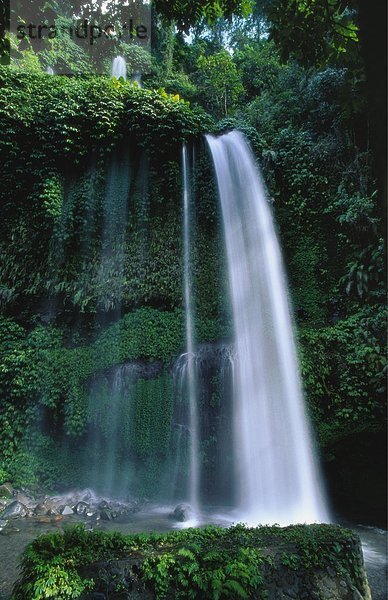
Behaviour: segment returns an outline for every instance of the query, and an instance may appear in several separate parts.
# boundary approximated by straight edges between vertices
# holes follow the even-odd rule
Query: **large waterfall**
[[[235,461],[238,495],[238,518],[251,524],[266,523],[286,524],[304,522],[324,521],[328,519],[303,401],[285,277],[280,249],[264,187],[252,153],[241,133],[234,131],[220,137],[207,136],[215,167],[222,210],[228,265],[229,283],[232,303],[236,356],[234,367],[234,433],[233,450]]]

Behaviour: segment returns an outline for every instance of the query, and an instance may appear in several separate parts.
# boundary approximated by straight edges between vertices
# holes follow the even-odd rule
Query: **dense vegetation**
[[[2,316],[0,320],[0,479],[27,485],[56,486],[70,482],[75,469],[55,452],[57,439],[82,440],[88,427],[87,392],[91,377],[118,364],[137,359],[162,361],[165,375],[183,346],[180,152],[183,140],[195,147],[197,158],[194,171],[197,222],[195,236],[194,263],[198,341],[214,341],[228,336],[227,306],[223,303],[222,244],[218,231],[218,212],[211,166],[200,135],[210,130],[221,132],[237,126],[246,134],[263,169],[279,228],[299,330],[301,364],[310,412],[325,459],[334,466],[345,443],[358,435],[365,463],[372,454],[375,441],[384,437],[384,246],[376,164],[370,141],[365,71],[358,40],[357,5],[341,10],[340,3],[317,2],[317,12],[298,2],[255,2],[251,13],[246,2],[155,3],[163,14],[155,17],[155,45],[150,72],[144,79],[144,87],[103,77],[51,77],[30,49],[20,48],[16,60],[0,70],[0,159],[3,166],[0,293]],[[131,165],[130,206],[106,205],[118,153]],[[70,59],[88,68],[88,57],[72,53],[72,48],[50,48],[51,65]],[[143,396],[147,411],[161,394],[156,388]],[[141,419],[137,436],[149,440],[149,419]],[[166,453],[168,420],[160,419],[160,436]],[[371,483],[379,478],[378,461],[371,465]],[[335,478],[336,468],[328,467],[337,487],[348,484]],[[190,40],[182,34],[191,25]],[[349,460],[349,472],[359,468]],[[114,253],[103,250],[117,243]],[[127,227],[119,229],[125,215]],[[168,22],[175,18],[177,30]]]
[[[14,600],[38,600],[51,597],[59,599],[86,597],[89,590],[109,592],[109,598],[125,598],[130,592],[141,594],[147,590],[159,600],[166,598],[268,598],[268,590],[281,586],[276,572],[292,583],[297,572],[301,585],[297,591],[305,593],[317,593],[316,580],[319,571],[332,570],[346,581],[350,580],[359,593],[363,594],[365,582],[357,553],[357,539],[352,532],[335,526],[297,526],[285,528],[271,527],[248,529],[240,525],[226,530],[215,527],[163,534],[123,536],[117,533],[107,534],[99,531],[87,532],[81,527],[66,530],[64,534],[42,535],[28,547],[22,558],[22,577],[15,590]]]

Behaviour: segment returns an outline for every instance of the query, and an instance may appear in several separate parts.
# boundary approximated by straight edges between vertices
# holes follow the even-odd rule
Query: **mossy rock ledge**
[[[21,578],[14,588],[13,600],[38,600],[47,598],[92,600],[121,599],[154,600],[247,598],[273,600],[288,599],[305,600],[369,600],[371,596],[366,576],[360,540],[353,532],[334,525],[323,525],[247,528],[242,524],[227,529],[211,526],[201,529],[190,529],[162,534],[123,535],[98,531],[86,531],[81,525],[63,532],[41,536],[28,546],[22,558]]]

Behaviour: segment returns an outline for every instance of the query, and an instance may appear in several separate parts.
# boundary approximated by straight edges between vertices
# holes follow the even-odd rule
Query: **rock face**
[[[10,504],[6,508],[1,515],[1,519],[14,519],[28,516],[29,512],[26,506],[18,501],[15,501]]]

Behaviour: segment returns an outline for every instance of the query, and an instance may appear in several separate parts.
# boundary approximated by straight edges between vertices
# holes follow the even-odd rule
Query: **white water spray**
[[[252,153],[241,133],[234,131],[218,138],[207,136],[215,167],[222,210],[227,254],[230,291],[232,302],[236,352],[234,376],[234,447],[238,497],[238,519],[253,525],[269,523],[287,524],[320,521],[327,521],[328,517],[305,412],[287,293],[287,287],[280,249],[262,181]]]
[[[190,250],[191,242],[190,219],[190,205],[191,201],[189,172],[187,147],[184,144],[183,151],[183,185],[184,219],[183,227],[184,231],[184,294],[186,325],[186,355],[184,363],[186,386],[188,396],[189,410],[190,448],[189,501],[194,514],[198,513],[199,505],[199,482],[200,478],[199,455],[199,437],[197,395],[197,386],[195,364],[194,356],[195,356],[192,300],[191,283],[191,271]]]
[[[118,79],[122,77],[125,81],[127,78],[127,65],[125,59],[121,56],[117,56],[119,57],[114,58],[112,65],[111,72],[111,76]]]

